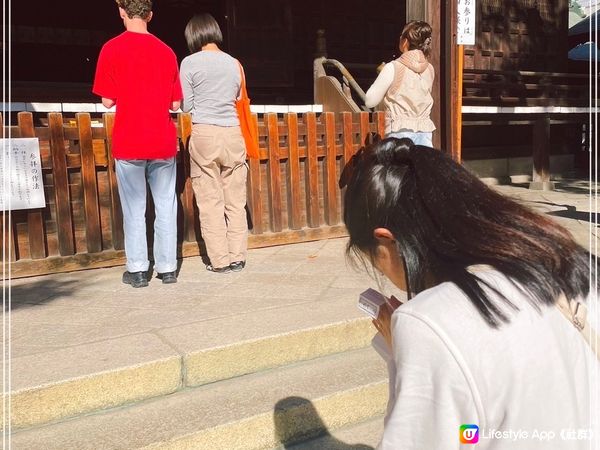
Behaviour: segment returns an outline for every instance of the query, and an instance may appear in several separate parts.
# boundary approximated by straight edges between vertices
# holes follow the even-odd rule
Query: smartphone
[[[377,291],[370,288],[359,295],[358,306],[359,309],[374,319],[378,318],[380,307],[386,303],[386,297]]]

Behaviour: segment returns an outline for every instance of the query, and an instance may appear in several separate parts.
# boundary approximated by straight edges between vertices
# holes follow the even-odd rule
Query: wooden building
[[[356,0],[337,1],[303,0],[155,0],[154,15],[150,30],[173,48],[181,61],[188,53],[183,33],[187,21],[197,12],[209,12],[218,20],[224,33],[224,49],[240,59],[246,68],[251,96],[256,103],[281,104],[312,103],[312,62],[314,57],[316,31],[321,28],[327,31],[329,49],[336,58],[345,61],[377,64],[391,59],[396,51],[397,39],[407,16],[404,3],[392,0],[378,0],[376,9],[372,3]],[[110,0],[83,3],[77,0],[63,0],[59,2],[40,2],[33,10],[28,2],[14,2],[12,22],[13,101],[89,101],[93,99],[90,89],[101,44],[122,31],[123,27],[114,2]]]
[[[329,56],[341,61],[377,65],[396,56],[398,36],[407,19],[420,18],[430,21],[440,36],[436,46],[447,59],[452,38],[452,2],[436,0],[378,0],[375,4],[358,0],[156,0],[151,31],[170,45],[181,59],[188,54],[183,34],[186,22],[195,12],[211,12],[224,30],[224,48],[240,59],[247,67],[249,85],[257,102],[274,103],[306,103],[312,100],[312,65],[317,30],[325,29]],[[117,14],[116,5],[110,0],[84,5],[78,0],[64,0],[60,2],[40,2],[34,9],[26,2],[14,2],[12,9],[12,47],[14,100],[90,100],[89,88],[94,72],[100,47],[106,40],[122,31],[122,24]],[[478,0],[477,45],[465,51],[465,69],[512,70],[567,72],[567,45],[568,0]]]

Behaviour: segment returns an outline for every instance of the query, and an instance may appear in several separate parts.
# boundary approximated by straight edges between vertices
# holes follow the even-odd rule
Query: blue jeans
[[[420,145],[429,147],[433,147],[432,138],[433,132],[424,132],[402,131],[388,133],[385,137],[404,138],[409,138],[413,141],[415,145]]]
[[[146,180],[150,187],[155,207],[154,238],[154,252],[155,270],[159,273],[174,272],[177,267],[176,253],[177,249],[177,204],[175,188],[176,174],[176,165],[175,158],[150,160],[116,160],[116,171],[119,194],[123,215],[125,243],[125,252],[127,260],[126,267],[129,272],[147,271],[149,267],[146,227],[146,197],[147,193]]]

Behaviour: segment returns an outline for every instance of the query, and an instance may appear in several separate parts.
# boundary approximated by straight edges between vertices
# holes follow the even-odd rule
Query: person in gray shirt
[[[235,103],[239,95],[243,72],[243,68],[237,60],[219,48],[222,41],[222,33],[215,19],[209,13],[193,16],[186,26],[185,36],[191,54],[182,61],[180,72],[181,82],[184,96],[182,108],[184,112],[191,112],[193,125],[189,148],[191,181],[199,211],[202,234],[210,261],[206,270],[218,273],[243,270],[246,262],[248,225],[245,208],[247,172],[245,143],[241,131]]]

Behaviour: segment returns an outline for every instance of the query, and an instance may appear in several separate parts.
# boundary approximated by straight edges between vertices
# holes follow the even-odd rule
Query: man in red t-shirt
[[[127,260],[126,271],[123,275],[123,282],[136,287],[148,286],[147,272],[149,267],[146,233],[146,181],[149,185],[155,206],[154,241],[153,251],[156,270],[163,283],[175,283],[177,263],[176,257],[177,239],[177,203],[175,190],[177,141],[176,130],[168,109],[178,110],[182,96],[176,56],[169,47],[149,32],[147,26],[152,17],[152,0],[117,0],[120,16],[123,20],[126,31],[106,43],[101,50],[97,66],[93,92],[102,97],[102,102],[108,109],[116,104],[116,115],[113,133],[112,145],[124,222],[125,250]]]

